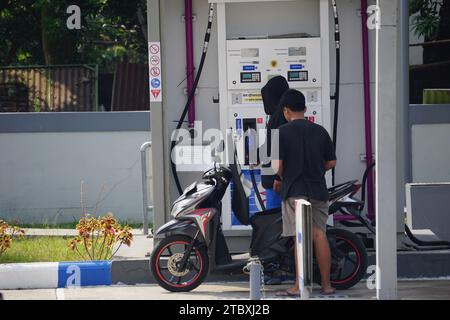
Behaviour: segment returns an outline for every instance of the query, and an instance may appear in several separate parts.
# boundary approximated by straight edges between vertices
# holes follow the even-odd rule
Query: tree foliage
[[[55,64],[72,64],[76,63],[99,64],[102,70],[111,70],[113,63],[124,59],[134,62],[141,62],[146,60],[146,42],[142,22],[138,17],[139,10],[145,15],[145,0],[129,0],[125,1],[107,0],[4,0],[0,2],[0,33],[5,41],[0,41],[0,65]],[[74,4],[81,8],[81,30],[69,30],[65,24],[69,16],[66,12],[67,7]]]
[[[432,38],[437,35],[440,19],[440,9],[442,5],[443,0],[410,0],[410,13],[414,15],[413,20],[413,28],[416,35],[425,37]]]
[[[410,12],[413,17],[412,20],[412,27],[416,35],[423,36],[426,42],[444,40],[450,40],[450,0],[410,0]],[[424,63],[430,63],[450,60],[450,44],[441,44],[437,45],[424,47]]]

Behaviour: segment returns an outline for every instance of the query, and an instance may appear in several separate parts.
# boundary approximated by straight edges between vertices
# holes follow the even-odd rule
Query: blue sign
[[[301,244],[302,242],[302,235],[299,231],[297,236],[298,242],[298,244]]]
[[[301,64],[292,64],[291,66],[290,64],[290,69],[295,70],[301,70],[305,67]]]
[[[161,84],[160,80],[156,78],[154,78],[153,80],[152,78],[151,85],[154,88],[159,88]]]
[[[243,67],[243,71],[252,71],[256,70],[256,66],[250,65],[246,65],[244,66]]]

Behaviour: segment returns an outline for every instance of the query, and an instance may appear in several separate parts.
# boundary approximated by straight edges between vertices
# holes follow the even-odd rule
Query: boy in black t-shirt
[[[311,203],[313,220],[313,240],[316,257],[318,262],[322,281],[322,294],[333,294],[335,291],[330,282],[331,257],[330,250],[326,234],[326,224],[328,217],[329,201],[325,173],[336,166],[336,156],[332,141],[328,133],[324,128],[305,119],[306,108],[304,95],[299,91],[290,89],[286,92],[281,99],[284,115],[288,123],[279,128],[279,138],[278,145],[273,140],[273,146],[278,146],[279,154],[279,160],[272,160],[274,168],[282,179],[274,182],[274,189],[281,194],[282,201],[283,231],[283,237],[295,237],[295,201],[301,199],[305,199]],[[294,287],[281,294],[282,295],[294,296],[299,294],[298,277]]]

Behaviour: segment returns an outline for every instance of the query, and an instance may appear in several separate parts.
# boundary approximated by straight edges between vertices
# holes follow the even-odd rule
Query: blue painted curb
[[[26,263],[0,264],[0,289],[48,289],[74,287],[93,286],[108,286],[112,284],[112,265],[113,261],[74,261],[76,262]]]
[[[77,286],[107,286],[111,285],[111,269],[112,261],[91,261],[87,262],[60,262],[58,265],[58,288],[61,288]]]

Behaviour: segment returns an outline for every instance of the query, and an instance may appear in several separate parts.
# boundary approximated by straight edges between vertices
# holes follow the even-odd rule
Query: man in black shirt
[[[273,162],[274,168],[280,178],[274,184],[274,189],[282,195],[283,237],[295,237],[295,201],[301,199],[311,202],[313,219],[313,240],[316,257],[318,262],[322,281],[322,294],[333,294],[335,291],[330,282],[331,257],[330,250],[326,234],[326,223],[328,218],[329,200],[325,177],[325,173],[336,166],[336,156],[332,141],[328,133],[324,128],[305,119],[306,108],[304,95],[299,91],[290,89],[286,92],[281,99],[284,115],[288,123],[280,127],[278,144],[279,160]],[[282,294],[291,295],[299,295],[299,286],[297,276],[296,285]],[[276,150],[272,149],[272,154],[276,154]],[[272,145],[276,147],[275,140]]]

